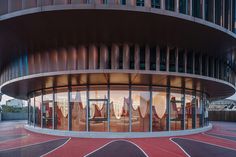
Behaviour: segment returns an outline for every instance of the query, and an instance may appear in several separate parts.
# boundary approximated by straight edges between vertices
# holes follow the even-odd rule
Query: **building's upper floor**
[[[174,14],[185,15],[196,18],[205,20],[218,25],[227,29],[234,32],[235,30],[235,19],[236,15],[235,8],[235,0],[0,0],[0,18],[6,14],[11,13],[22,10],[36,8],[41,8],[41,11],[47,10],[47,7],[55,7],[51,10],[56,10],[58,6],[67,6],[67,10],[69,8],[75,9],[78,6],[86,9],[86,5],[102,6],[102,8],[114,8],[119,9],[118,5],[119,6],[124,9],[126,7],[130,8],[135,7],[141,7],[145,8],[145,12],[149,10],[154,9],[173,12]]]

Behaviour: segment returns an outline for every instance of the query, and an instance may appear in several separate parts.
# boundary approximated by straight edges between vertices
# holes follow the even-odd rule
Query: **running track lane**
[[[136,144],[129,142],[131,141],[119,140],[114,140],[116,141],[112,141],[103,147],[102,147],[87,155],[84,157],[110,157],[108,156],[117,157],[147,157],[147,156],[143,150],[142,150],[135,145]]]
[[[68,139],[68,138],[64,139],[61,139],[53,140],[41,143],[29,145],[28,146],[24,146],[12,149],[4,150],[0,151],[0,157],[38,157],[47,153],[51,151],[64,144]]]
[[[194,141],[189,139],[177,138],[172,138],[172,140],[185,150],[189,156],[194,157],[205,157],[203,156],[212,157],[235,157],[236,151],[234,150],[221,147],[214,145],[203,143],[199,141]]]
[[[25,137],[29,135],[23,135],[25,134],[21,135],[14,135],[4,136],[0,136],[0,143],[1,143],[5,141],[13,140],[19,138]]]

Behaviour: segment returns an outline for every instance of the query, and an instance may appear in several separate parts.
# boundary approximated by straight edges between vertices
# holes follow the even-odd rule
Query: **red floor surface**
[[[0,157],[1,155],[1,151],[12,148],[21,147],[48,141],[56,139],[60,139],[65,137],[52,136],[34,133],[28,131],[23,128],[24,123],[20,122],[4,122],[0,124],[0,136],[27,134],[27,136],[25,137],[3,141],[0,141]],[[55,150],[51,151],[45,156],[50,157],[61,157],[68,156],[72,157],[74,156],[78,157],[83,156],[90,153],[103,146],[109,142],[115,140],[120,140],[118,139],[102,139],[80,138],[72,138],[67,142],[62,145]],[[212,122],[213,126],[213,129],[207,132],[203,133],[185,136],[179,136],[178,138],[190,139],[206,143],[206,144],[215,145],[224,148],[228,148],[236,152],[236,141],[226,139],[212,136],[212,134],[222,135],[232,137],[236,137],[236,132],[230,130],[236,130],[236,123],[220,122]],[[128,140],[134,143],[142,149],[148,156],[153,157],[163,156],[168,157],[180,157],[187,156],[183,150],[178,146],[170,140],[170,137],[164,137],[160,138],[150,138],[128,139],[123,140]],[[197,154],[192,155],[197,157]]]

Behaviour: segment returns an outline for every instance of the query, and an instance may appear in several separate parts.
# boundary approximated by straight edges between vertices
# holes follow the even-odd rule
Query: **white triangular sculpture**
[[[162,119],[166,112],[166,97],[163,93],[163,95],[159,94],[156,94],[153,99],[153,102],[152,103],[155,109],[156,113],[158,117],[158,118]]]

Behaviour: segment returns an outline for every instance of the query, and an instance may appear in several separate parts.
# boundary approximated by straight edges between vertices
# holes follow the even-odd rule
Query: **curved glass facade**
[[[30,94],[29,103],[30,110],[29,111],[29,124],[35,126],[52,129],[79,131],[102,132],[153,132],[173,130],[181,130],[192,129],[202,127],[207,123],[203,116],[207,106],[206,94],[198,91],[181,88],[177,88],[154,86],[122,85],[88,85],[86,86],[80,86],[58,87],[51,89],[45,89],[33,92]]]

